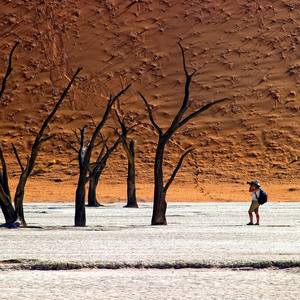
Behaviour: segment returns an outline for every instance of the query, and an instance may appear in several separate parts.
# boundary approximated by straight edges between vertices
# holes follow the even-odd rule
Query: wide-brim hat
[[[260,188],[261,187],[259,181],[258,180],[254,180],[252,181],[248,181],[247,184],[256,186],[256,187]]]

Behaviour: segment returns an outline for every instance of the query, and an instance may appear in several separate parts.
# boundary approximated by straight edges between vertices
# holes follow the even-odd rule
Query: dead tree
[[[127,166],[128,164],[127,173],[127,204],[123,207],[134,208],[138,208],[138,205],[136,197],[136,179],[135,158],[135,144],[134,140],[128,138],[128,133],[137,125],[135,124],[129,128],[126,124],[126,122],[125,117],[121,117],[118,112],[119,111],[115,111],[116,118],[121,128],[122,132],[122,145],[127,157]]]
[[[5,220],[6,224],[13,224],[16,219],[16,214],[14,208],[12,204],[8,180],[7,168],[5,159],[3,153],[2,147],[0,144],[0,158],[1,162],[0,179],[0,207],[3,213]],[[13,55],[15,50],[19,43],[17,41],[11,50],[9,55],[7,68],[5,73],[1,84],[0,95],[0,102],[4,93],[8,79],[13,69],[12,64]]]
[[[0,95],[0,102],[3,95],[4,91],[5,90],[7,81],[13,69],[12,64],[12,60],[14,52],[16,48],[19,44],[19,42],[16,42],[10,52],[8,60],[8,64],[6,72],[4,76],[1,84]]]
[[[90,161],[92,153],[95,143],[97,137],[104,126],[107,120],[112,107],[115,102],[120,96],[126,92],[130,85],[121,90],[118,94],[114,96],[110,96],[109,100],[102,118],[99,122],[94,131],[91,137],[87,143],[85,143],[85,126],[80,131],[80,148],[78,152],[79,172],[79,176],[76,190],[75,203],[75,227],[81,227],[86,226],[85,199],[85,189],[86,183],[88,179],[88,174],[90,166]]]
[[[0,150],[1,168],[2,166],[0,173],[0,207],[3,213],[7,226],[12,226],[16,220],[17,219],[15,210],[12,204],[9,186],[8,181],[8,177],[6,164],[1,145],[0,146]]]
[[[158,141],[156,149],[154,168],[154,201],[151,225],[167,225],[166,214],[167,207],[166,196],[167,192],[181,167],[182,164],[185,158],[193,149],[188,149],[184,151],[169,178],[165,183],[163,170],[164,162],[165,147],[176,131],[179,129],[189,121],[207,110],[211,107],[222,102],[230,98],[224,98],[211,101],[188,115],[185,115],[190,105],[190,87],[192,79],[196,72],[189,73],[186,65],[185,52],[181,44],[178,43],[181,51],[185,76],[185,85],[183,101],[181,106],[174,118],[170,126],[164,132],[155,120],[153,116],[152,109],[150,105],[142,93],[139,94],[146,106],[150,121],[158,135]]]
[[[1,149],[0,153],[0,157],[2,162],[2,190],[0,187],[0,193],[1,207],[3,211],[4,215],[7,214],[7,217],[5,215],[6,222],[7,223],[13,223],[20,218],[22,225],[26,226],[26,223],[24,215],[23,206],[24,195],[26,183],[34,168],[37,157],[42,144],[47,141],[53,137],[53,135],[45,135],[45,131],[53,118],[59,107],[62,103],[72,85],[74,81],[81,69],[82,68],[78,68],[53,109],[46,119],[44,121],[39,131],[36,136],[31,148],[31,154],[27,157],[27,161],[25,165],[23,164],[16,148],[13,143],[12,147],[21,171],[21,172],[16,190],[14,200],[14,215],[12,212],[12,203],[10,206],[7,200],[11,199],[7,182],[7,174],[5,160]],[[10,211],[8,215],[4,210],[10,209]]]
[[[97,187],[101,176],[106,166],[108,159],[113,152],[117,147],[119,144],[121,140],[121,136],[119,136],[109,148],[107,145],[107,141],[103,141],[103,145],[100,154],[99,154],[95,163],[91,164],[89,171],[89,179],[88,200],[88,206],[91,207],[96,207],[103,206],[98,202],[96,194]]]

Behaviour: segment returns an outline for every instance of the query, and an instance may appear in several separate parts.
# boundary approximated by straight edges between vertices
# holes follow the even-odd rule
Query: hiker
[[[249,190],[249,192],[252,193],[252,201],[249,209],[248,212],[250,220],[250,222],[246,225],[255,225],[259,225],[260,219],[259,213],[259,209],[260,205],[266,202],[261,203],[262,198],[267,194],[263,191],[262,190],[260,185],[258,181],[257,180],[249,182],[248,182],[246,183],[250,185]],[[256,223],[254,224],[253,221],[253,212],[255,213],[256,219]]]

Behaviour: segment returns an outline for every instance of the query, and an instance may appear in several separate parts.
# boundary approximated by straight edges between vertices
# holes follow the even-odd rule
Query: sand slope
[[[193,145],[197,150],[186,162],[176,182],[178,186],[185,186],[196,193],[202,193],[207,185],[222,182],[228,186],[232,183],[241,184],[247,179],[255,177],[278,187],[276,194],[288,199],[287,192],[295,201],[298,193],[300,163],[288,164],[300,155],[300,134],[299,125],[300,105],[298,100],[300,63],[299,58],[300,27],[299,4],[295,1],[248,1],[244,0],[136,1],[107,0],[31,1],[2,1],[0,5],[0,73],[5,71],[7,54],[16,39],[22,43],[16,52],[15,65],[0,111],[0,136],[14,177],[18,174],[18,168],[13,158],[10,144],[13,140],[25,159],[34,133],[77,67],[84,67],[80,78],[63,105],[50,129],[58,137],[44,145],[32,182],[46,181],[43,198],[51,200],[51,194],[62,192],[52,190],[54,181],[62,181],[72,187],[76,181],[77,168],[74,153],[60,140],[61,136],[74,140],[72,131],[85,124],[93,125],[99,118],[110,93],[114,93],[131,81],[133,85],[121,102],[121,110],[131,113],[132,121],[137,120],[140,124],[131,136],[137,140],[138,182],[152,182],[152,167],[156,137],[148,120],[142,103],[137,96],[137,91],[143,91],[153,106],[157,120],[163,128],[167,127],[182,99],[184,78],[179,50],[176,44],[180,39],[186,49],[190,69],[197,69],[191,92],[192,103],[190,111],[212,99],[231,96],[233,100],[212,109],[190,123],[177,134],[167,149],[166,166],[169,172],[184,148]],[[107,184],[120,184],[122,190],[126,174],[126,159],[120,147],[111,159],[103,179]],[[26,197],[31,200],[33,191],[29,189]]]

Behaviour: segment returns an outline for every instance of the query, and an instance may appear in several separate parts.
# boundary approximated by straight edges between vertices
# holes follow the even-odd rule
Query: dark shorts
[[[249,213],[253,213],[258,207],[259,209],[260,204],[257,202],[252,202],[249,209]]]

